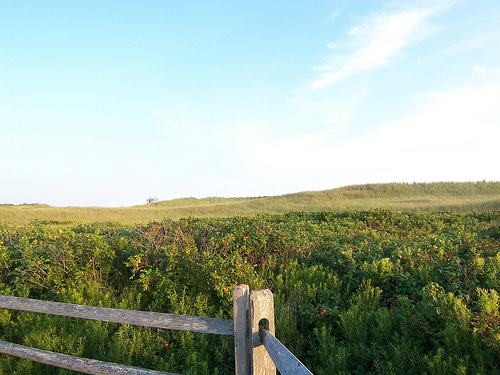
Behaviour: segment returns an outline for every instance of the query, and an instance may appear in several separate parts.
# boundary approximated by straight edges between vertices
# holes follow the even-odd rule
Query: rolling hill
[[[112,221],[131,224],[152,221],[158,221],[167,217],[175,220],[184,217],[226,217],[239,215],[276,214],[294,211],[316,211],[363,210],[381,208],[399,211],[426,212],[433,211],[466,212],[487,210],[492,211],[500,209],[500,182],[482,182],[395,183],[356,185],[321,191],[309,191],[276,196],[237,198],[225,198],[213,197],[200,199],[194,198],[182,198],[129,207],[110,208],[98,207],[55,207],[42,204],[0,205],[0,221],[23,224],[36,219],[56,223],[77,221],[90,222]]]

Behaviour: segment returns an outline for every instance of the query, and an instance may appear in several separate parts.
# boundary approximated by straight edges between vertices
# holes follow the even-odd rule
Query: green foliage
[[[22,226],[0,223],[0,294],[112,308],[164,312],[232,319],[232,288],[241,283],[249,284],[252,290],[270,288],[274,294],[277,337],[316,374],[500,374],[500,281],[499,211],[462,214],[397,212],[377,209],[360,211],[293,212],[277,215],[238,216],[226,218],[187,218],[176,221],[167,219],[142,225],[126,226],[111,222],[90,224],[74,223],[63,226],[34,221]],[[53,351],[165,371],[190,374],[215,373],[234,374],[234,351],[232,338],[188,332],[169,331],[6,310],[0,312],[0,339]],[[0,373],[29,374],[71,373],[40,364],[3,355],[0,359]],[[373,188],[366,187],[343,191],[354,196],[373,194]],[[409,186],[387,186],[386,195],[396,195]],[[425,190],[427,185],[412,187]]]

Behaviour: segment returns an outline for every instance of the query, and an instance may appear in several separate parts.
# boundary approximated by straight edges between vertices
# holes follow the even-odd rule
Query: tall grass
[[[242,198],[220,198],[214,197],[201,199],[191,198],[177,199],[139,206],[114,208],[92,207],[53,207],[46,205],[0,205],[0,222],[10,222],[24,225],[35,219],[40,219],[47,222],[68,223],[75,221],[92,222],[119,222],[130,225],[141,222],[158,221],[166,217],[176,220],[185,217],[209,217],[252,216],[258,214],[279,214],[296,211],[312,212],[369,209],[383,208],[397,211],[424,212],[442,211],[453,212],[495,211],[500,209],[500,182],[482,182],[458,183],[450,182],[428,183],[400,183],[356,185],[335,189],[312,192],[303,192],[278,196]]]

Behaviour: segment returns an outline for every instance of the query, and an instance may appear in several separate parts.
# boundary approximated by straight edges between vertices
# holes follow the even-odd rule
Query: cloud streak
[[[402,10],[396,13],[378,13],[370,15],[365,22],[355,26],[348,31],[347,36],[346,47],[351,50],[345,55],[337,54],[326,64],[314,69],[324,72],[307,86],[310,90],[319,89],[330,85],[340,80],[364,71],[368,71],[388,65],[410,44],[428,34],[431,30],[426,21],[444,7],[444,3],[411,10]],[[328,47],[334,50],[341,49],[343,44],[329,43]]]

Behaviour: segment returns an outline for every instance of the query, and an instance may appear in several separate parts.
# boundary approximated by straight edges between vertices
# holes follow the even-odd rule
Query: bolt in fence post
[[[276,375],[276,367],[264,346],[260,340],[259,333],[261,320],[265,327],[273,336],[275,332],[274,305],[272,292],[268,289],[264,290],[250,292],[250,315],[252,338],[253,356],[251,365],[252,367],[252,375]]]
[[[234,326],[235,363],[235,375],[251,375],[251,369],[252,349],[250,337],[251,337],[250,310],[250,299],[249,286],[244,284],[234,287],[233,294]]]

